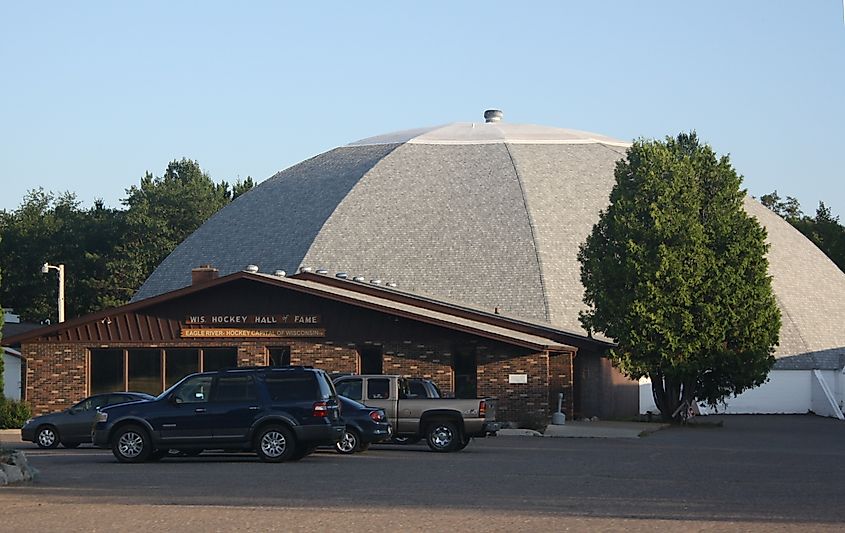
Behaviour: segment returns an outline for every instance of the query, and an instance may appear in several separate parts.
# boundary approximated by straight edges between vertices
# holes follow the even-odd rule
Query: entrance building
[[[4,345],[18,345],[26,363],[25,399],[37,414],[64,408],[90,394],[114,391],[135,391],[158,394],[189,373],[241,366],[272,365],[309,365],[335,373],[397,374],[431,379],[443,390],[459,397],[493,397],[497,402],[499,419],[510,421],[548,417],[562,392],[567,413],[579,412],[578,400],[574,395],[573,379],[578,351],[597,352],[607,347],[583,336],[379,286],[307,272],[288,277],[245,271],[219,277],[211,266],[193,270],[191,286],[5,339]]]

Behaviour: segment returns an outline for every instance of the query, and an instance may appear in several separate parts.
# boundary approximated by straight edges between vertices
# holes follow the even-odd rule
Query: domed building
[[[399,290],[582,332],[577,313],[584,308],[576,254],[608,200],[616,164],[630,143],[594,133],[504,122],[500,111],[488,111],[484,123],[458,123],[379,135],[325,152],[276,174],[220,211],[180,245],[150,277],[135,296],[136,301],[190,284],[191,267],[211,263],[225,275],[255,263],[263,270],[295,272],[303,265],[396,284]],[[776,369],[841,371],[845,357],[845,275],[816,247],[789,224],[749,197],[744,206],[768,230],[770,270],[783,321]],[[829,382],[834,403],[842,405],[841,377]],[[765,398],[752,409],[767,411]]]
[[[4,345],[18,345],[27,362],[26,399],[37,413],[54,409],[91,393],[135,390],[157,394],[191,372],[254,365],[313,365],[338,373],[395,374],[428,378],[460,398],[495,397],[500,419],[534,425],[539,417],[546,420],[559,401],[569,416],[627,417],[654,409],[649,383],[628,381],[603,356],[612,343],[587,335],[577,318],[584,305],[577,252],[608,203],[616,163],[623,158],[630,143],[587,132],[503,122],[500,111],[487,111],[484,123],[457,123],[371,137],[328,151],[280,172],[219,211],[175,249],[150,276],[129,304],[5,339]],[[744,208],[768,230],[770,272],[783,323],[770,382],[728,401],[728,412],[814,413],[842,418],[845,356],[845,274],[795,228],[748,196]]]

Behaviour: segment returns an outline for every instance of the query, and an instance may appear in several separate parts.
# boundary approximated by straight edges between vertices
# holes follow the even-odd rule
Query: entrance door
[[[291,357],[290,346],[278,346],[276,347],[268,347],[269,357],[268,366],[274,367],[283,366],[289,366]]]
[[[382,348],[379,346],[367,346],[358,348],[360,363],[360,374],[383,374],[383,359]]]
[[[453,367],[455,390],[455,398],[471,398],[473,399],[477,397],[477,364],[474,351],[456,351],[453,356]]]

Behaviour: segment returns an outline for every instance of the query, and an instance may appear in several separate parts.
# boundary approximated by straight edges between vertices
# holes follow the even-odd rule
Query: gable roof
[[[509,327],[505,322],[494,323],[481,313],[473,310],[452,308],[448,304],[434,305],[432,300],[428,305],[421,305],[422,300],[407,299],[402,302],[384,290],[363,292],[312,280],[241,271],[222,277],[121,306],[100,311],[62,323],[48,326],[3,339],[3,345],[13,345],[28,341],[49,342],[78,342],[87,340],[86,335],[92,339],[109,338],[112,318],[140,313],[151,307],[240,280],[262,283],[418,321],[511,344],[534,349],[558,351],[573,351],[578,348],[548,337],[539,329]],[[153,330],[164,337],[174,339],[178,337],[179,324],[171,320],[160,320],[156,323],[148,320],[147,324],[137,324],[138,331]]]

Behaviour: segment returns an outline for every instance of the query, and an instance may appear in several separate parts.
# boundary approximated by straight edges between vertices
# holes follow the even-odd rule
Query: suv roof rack
[[[207,372],[225,372],[232,371],[255,370],[270,370],[279,369],[283,370],[294,369],[312,369],[315,367],[308,365],[280,365],[276,366],[260,365],[252,365],[254,366],[249,366],[227,367]]]

